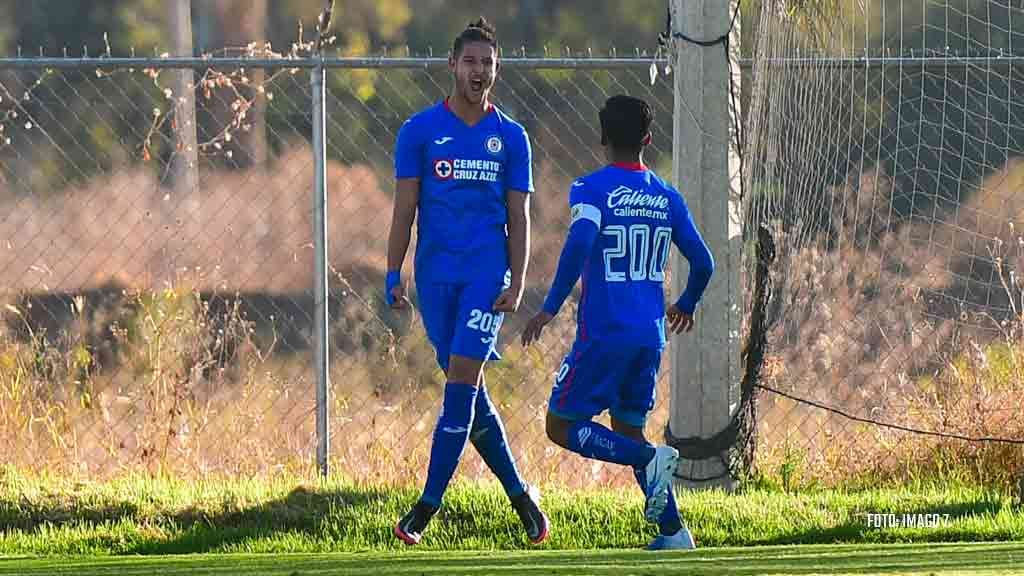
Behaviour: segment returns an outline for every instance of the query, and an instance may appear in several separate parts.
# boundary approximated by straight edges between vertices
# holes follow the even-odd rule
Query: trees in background
[[[1024,141],[1018,120],[1024,113],[1009,97],[970,97],[971,90],[983,85],[988,95],[1017,93],[1015,76],[968,69],[957,84],[925,70],[867,81],[857,76],[825,88],[820,98],[836,105],[830,121],[843,123],[849,137],[821,155],[839,159],[832,164],[852,167],[860,157],[889,159],[891,174],[927,184],[931,197],[956,201],[962,158],[966,176],[975,179],[1017,151],[1014,143]],[[162,72],[157,85],[137,70],[131,78],[105,79],[82,71],[67,71],[46,80],[23,106],[58,129],[46,134],[8,134],[20,147],[16,153],[0,147],[0,166],[10,186],[27,190],[54,190],[95,173],[138,160],[146,152],[165,163],[177,152],[178,141],[169,122],[152,134],[154,107],[171,78]],[[791,1],[786,5],[800,44],[828,53],[848,51],[854,46],[897,51],[948,50],[963,53],[984,47],[1024,54],[1023,12],[998,2],[903,0],[867,0],[861,4],[828,0],[819,2]],[[161,0],[15,1],[0,2],[0,45],[6,54],[80,54],[148,55],[171,51],[175,47],[167,2]],[[525,47],[530,54],[607,53],[614,47],[619,54],[656,49],[656,36],[665,26],[666,0],[601,1],[581,0],[519,0],[488,5],[484,15],[497,25],[506,57]],[[380,161],[390,145],[381,144],[409,113],[447,89],[447,74],[346,70],[329,73],[330,155],[346,161]],[[225,168],[260,166],[273,159],[298,134],[309,133],[308,76],[282,77],[272,88],[279,101],[273,104],[255,93],[263,71],[247,70],[250,84],[198,95],[198,140],[208,142],[236,119],[238,97],[252,103],[241,129],[217,154],[203,158]],[[334,22],[335,47],[341,55],[404,54],[408,45],[414,54],[446,55],[452,38],[481,11],[479,0],[339,0]],[[268,43],[278,52],[288,52],[295,41],[310,41],[323,0],[192,0],[194,53],[244,53],[247,46]],[[500,94],[538,134],[569,119],[574,130],[586,130],[594,111],[569,109],[532,89],[529,76],[505,75],[517,95]],[[744,54],[752,53],[761,0],[744,0]],[[599,100],[604,89],[622,89],[614,84],[576,87],[566,74],[544,76],[561,94],[579,88]],[[35,72],[4,71],[0,77],[14,95],[36,82]],[[944,115],[954,132],[912,119]],[[844,171],[831,169],[822,182],[846,178]],[[970,132],[987,133],[986,144],[971,141]],[[905,156],[915,150],[912,164]]]

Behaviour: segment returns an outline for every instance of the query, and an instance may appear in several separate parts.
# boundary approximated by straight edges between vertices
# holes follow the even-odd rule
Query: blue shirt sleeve
[[[423,148],[422,139],[414,119],[409,119],[402,126],[399,131],[395,147],[394,157],[395,179],[422,178],[423,154]]]
[[[675,206],[673,228],[673,241],[689,263],[689,273],[686,288],[675,304],[684,312],[692,315],[701,299],[714,271],[714,261],[711,253],[696,226],[682,196],[677,194]]]
[[[523,128],[516,125],[516,129],[506,136],[507,141],[506,174],[506,188],[523,192],[534,192],[532,165],[532,152],[528,134]]]
[[[557,272],[542,309],[552,316],[556,315],[581,275],[595,243],[600,229],[601,212],[589,199],[584,182],[577,180],[572,186],[570,193],[571,220],[569,232],[559,260]]]

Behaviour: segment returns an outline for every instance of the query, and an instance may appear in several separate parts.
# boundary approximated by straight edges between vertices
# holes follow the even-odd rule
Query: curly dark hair
[[[456,58],[461,54],[464,44],[468,42],[481,42],[489,44],[497,51],[498,45],[495,27],[482,16],[478,20],[469,23],[465,29],[455,38],[453,48],[453,54]]]

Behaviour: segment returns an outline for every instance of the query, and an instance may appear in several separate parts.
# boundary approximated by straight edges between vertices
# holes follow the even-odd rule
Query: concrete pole
[[[730,391],[740,380],[739,347],[739,273],[742,244],[739,198],[730,192],[731,174],[738,174],[738,166],[731,166],[729,89],[728,78],[732,68],[721,45],[705,47],[681,39],[674,41],[673,77],[675,82],[673,171],[675,184],[683,195],[715,259],[716,271],[696,313],[693,333],[672,337],[670,348],[672,386],[670,432],[677,438],[709,438],[727,426],[730,416]],[[733,2],[719,0],[671,0],[673,30],[694,39],[711,40],[728,30]],[[679,475],[700,478],[719,475],[725,469],[719,460],[690,461],[680,460]],[[677,252],[673,264],[673,298],[678,296],[685,287],[689,266]],[[679,481],[676,488],[689,489],[718,488],[732,490],[733,479],[727,476],[710,482]]]

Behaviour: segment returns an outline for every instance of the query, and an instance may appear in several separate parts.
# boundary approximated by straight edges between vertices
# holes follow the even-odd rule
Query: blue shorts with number
[[[561,366],[548,404],[549,412],[566,420],[588,420],[608,410],[612,417],[633,426],[642,427],[650,410],[654,407],[656,396],[656,382],[662,355],[662,348],[641,346],[590,340],[577,340]]]
[[[451,354],[487,361],[501,359],[498,350],[498,334],[505,314],[493,311],[493,306],[499,295],[508,285],[509,278],[507,274],[504,279],[475,281],[467,284],[436,283],[416,284],[420,311],[428,337],[435,349],[439,366],[447,372]]]

